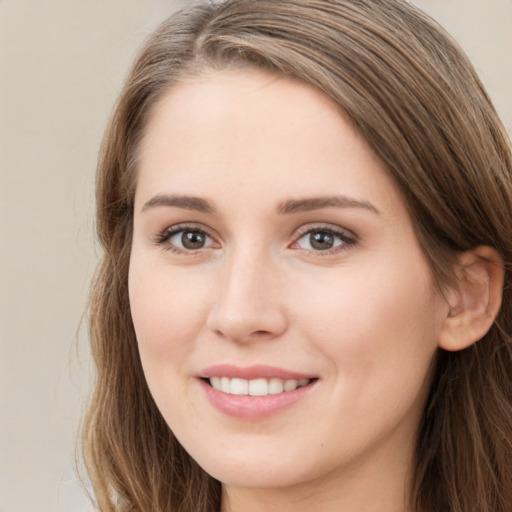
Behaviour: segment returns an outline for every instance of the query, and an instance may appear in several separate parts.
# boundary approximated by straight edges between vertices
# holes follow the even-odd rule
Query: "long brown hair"
[[[130,314],[127,285],[138,145],[149,116],[165,92],[181,79],[210,68],[257,66],[306,82],[325,92],[357,127],[387,167],[404,196],[419,239],[440,290],[455,279],[454,256],[483,244],[497,249],[506,264],[502,308],[491,329],[481,341],[460,352],[439,351],[432,386],[418,435],[410,499],[415,512],[510,512],[512,508],[512,220],[512,167],[510,141],[469,61],[450,37],[430,18],[404,0],[229,0],[219,3],[193,3],[162,24],[147,40],[128,76],[104,138],[97,174],[97,231],[104,253],[93,284],[89,307],[92,350],[97,369],[95,387],[83,428],[83,453],[99,507],[104,512],[118,511],[159,512],[210,512],[220,509],[220,484],[204,472],[179,445],[154,404],[144,379]]]

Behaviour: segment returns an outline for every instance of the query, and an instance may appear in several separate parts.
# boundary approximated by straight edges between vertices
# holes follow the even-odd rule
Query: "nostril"
[[[271,333],[267,331],[263,330],[257,330],[259,331],[254,331],[252,334],[253,337],[264,337],[270,335]]]
[[[261,311],[257,308],[251,307],[250,303],[237,310],[235,301],[229,301],[230,308],[223,308],[219,306],[212,308],[206,323],[207,330],[214,334],[217,339],[229,339],[235,341],[245,342],[252,341],[264,341],[278,337],[283,333],[286,328],[286,320],[284,314],[277,308],[269,304],[268,311]]]

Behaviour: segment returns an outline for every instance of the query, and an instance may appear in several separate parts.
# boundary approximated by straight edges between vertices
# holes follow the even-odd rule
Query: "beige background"
[[[180,1],[151,0],[0,0],[0,512],[78,512],[91,510],[73,470],[73,446],[80,414],[88,386],[89,364],[86,340],[83,327],[75,344],[89,277],[94,268],[97,251],[92,239],[92,185],[97,150],[106,119],[132,55],[142,38]],[[416,0],[417,4],[433,14],[460,42],[472,58],[508,128],[512,133],[512,63],[512,0]]]

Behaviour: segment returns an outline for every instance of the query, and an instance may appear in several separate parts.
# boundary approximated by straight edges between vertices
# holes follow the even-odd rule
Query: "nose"
[[[218,285],[218,294],[210,311],[207,321],[207,327],[218,336],[227,339],[240,343],[275,339],[282,335],[287,329],[287,316],[282,299],[283,295],[279,269],[265,257],[261,255],[249,254],[245,251],[237,255],[233,254],[220,274]]]

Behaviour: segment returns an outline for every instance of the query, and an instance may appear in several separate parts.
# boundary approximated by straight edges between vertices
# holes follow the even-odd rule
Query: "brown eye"
[[[207,241],[207,235],[203,232],[197,230],[191,231],[182,231],[181,238],[181,244],[183,248],[191,250],[195,250],[200,249],[204,247]]]
[[[334,246],[335,242],[335,237],[331,233],[324,231],[316,231],[309,234],[309,243],[311,247],[316,250],[326,250],[330,249]]]
[[[311,229],[298,238],[294,245],[297,248],[320,253],[327,253],[344,249],[345,248],[356,243],[356,238],[351,233],[346,231],[341,228],[336,228],[321,228]]]
[[[158,239],[157,243],[167,248],[167,249],[179,252],[196,251],[212,246],[214,243],[214,239],[201,229],[191,228],[177,228],[175,229],[171,229],[165,233]]]

